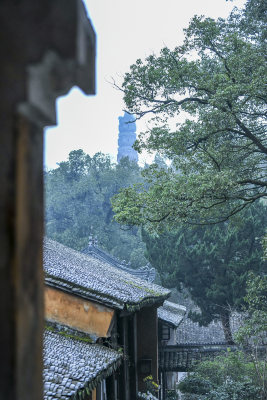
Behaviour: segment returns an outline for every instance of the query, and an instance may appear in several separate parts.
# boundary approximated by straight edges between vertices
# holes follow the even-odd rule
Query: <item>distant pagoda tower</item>
[[[119,126],[118,149],[117,160],[119,163],[122,158],[127,157],[132,161],[138,162],[138,154],[132,147],[136,139],[136,125],[134,116],[126,112],[125,112],[123,117],[119,117]]]

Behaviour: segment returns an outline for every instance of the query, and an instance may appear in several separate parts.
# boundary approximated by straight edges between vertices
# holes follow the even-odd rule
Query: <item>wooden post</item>
[[[128,356],[127,358],[128,352],[128,317],[126,316],[123,317],[123,346],[126,357],[124,359],[123,371],[124,377],[124,395],[125,400],[130,400],[129,378],[129,373]]]
[[[66,93],[76,84],[88,94],[94,94],[95,36],[81,0],[37,0],[1,0],[0,5],[0,189],[0,338],[0,400],[42,400],[42,345],[43,323],[43,284],[42,261],[43,220],[43,126],[56,124],[55,98]]]
[[[43,302],[42,255],[43,225],[43,143],[42,132],[25,119],[17,116],[10,128],[9,135],[4,135],[2,130],[0,149],[0,158],[3,163],[5,174],[1,174],[1,215],[0,232],[1,254],[1,276],[0,280],[1,328],[0,399],[31,399],[42,399],[42,362]]]
[[[138,389],[138,358],[137,339],[137,315],[135,312],[133,319],[133,331],[134,349],[134,379],[135,389],[133,395],[137,397]]]

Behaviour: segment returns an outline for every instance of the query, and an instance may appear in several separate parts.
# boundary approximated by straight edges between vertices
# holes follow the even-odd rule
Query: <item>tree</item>
[[[195,366],[193,373],[189,375],[179,383],[178,387],[183,393],[186,400],[260,400],[265,399],[261,395],[261,388],[258,383],[257,378],[253,364],[242,351],[233,352],[229,351],[225,354],[218,356],[213,361],[204,361]]]
[[[263,256],[266,261],[267,259],[267,232],[264,237],[262,242],[264,250],[264,254]]]
[[[253,363],[256,374],[256,379],[260,388],[261,396],[262,400],[267,398],[267,316],[267,275],[263,274],[258,276],[251,273],[247,282],[247,292],[245,298],[246,319],[236,335],[236,340],[250,350],[251,359]]]
[[[267,275],[265,270],[265,274],[260,275],[256,275],[251,273],[247,282],[246,295],[244,299],[245,301],[245,308],[247,315],[243,325],[239,330],[237,336],[238,341],[246,345],[250,344],[258,346],[267,346]]]
[[[199,363],[194,367],[193,374],[189,374],[179,385],[179,389],[185,394],[185,399],[190,400],[230,400],[235,399],[242,400],[266,400],[267,396],[267,361],[266,357],[267,307],[267,276],[263,274],[257,276],[251,273],[247,282],[247,289],[245,298],[246,304],[247,318],[237,334],[238,343],[245,346],[245,352],[241,350],[233,352],[229,351],[225,354],[221,355],[210,361],[208,360]],[[259,352],[258,345],[266,345]]]
[[[181,227],[175,230],[167,231],[155,238],[143,229],[143,239],[146,244],[146,256],[151,263],[159,272],[162,279],[162,283],[168,287],[175,287],[179,290],[184,287],[188,290],[193,300],[200,309],[200,313],[192,313],[191,318],[206,326],[213,320],[220,320],[222,324],[226,341],[231,344],[233,340],[230,325],[230,316],[232,311],[243,311],[244,297],[246,293],[246,283],[250,270],[259,273],[263,271],[267,272],[267,263],[262,258],[263,251],[261,243],[261,239],[265,232],[264,227],[267,221],[266,207],[257,202],[249,209],[242,212],[238,221],[226,222],[213,226]]]
[[[145,61],[137,60],[125,77],[122,87],[125,103],[129,111],[138,117],[151,116],[151,129],[139,136],[135,148],[139,151],[145,150],[158,153],[171,161],[170,167],[165,170],[154,164],[143,172],[148,186],[133,186],[124,190],[114,198],[113,205],[117,221],[124,224],[146,224],[158,229],[167,225],[172,226],[181,221],[197,224],[214,223],[224,221],[258,199],[267,196],[266,166],[267,162],[266,108],[267,97],[263,82],[266,82],[266,2],[261,0],[248,0],[244,10],[240,11],[234,10],[227,20],[220,18],[216,21],[210,18],[194,17],[185,31],[185,39],[183,45],[172,50],[164,47],[159,56],[151,55]]]
[[[131,263],[133,267],[145,265],[146,261],[143,255],[144,249],[139,228],[135,227],[124,231],[113,219],[113,214],[110,199],[120,188],[141,180],[140,169],[136,163],[132,162],[127,158],[122,159],[119,164],[112,164],[108,156],[97,152],[92,158],[81,150],[70,151],[68,161],[59,163],[59,167],[45,174],[46,204],[46,214],[45,218],[46,228],[46,233],[49,237],[75,249],[80,250],[87,246],[90,234],[97,236],[99,244],[102,248],[120,259]]]

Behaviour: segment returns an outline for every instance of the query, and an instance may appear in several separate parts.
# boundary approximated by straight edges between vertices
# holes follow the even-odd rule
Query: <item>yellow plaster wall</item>
[[[92,400],[96,400],[96,389],[94,389],[92,393]]]
[[[94,334],[99,337],[109,337],[109,331],[114,313],[114,310],[96,303],[92,302],[50,287],[45,287],[45,316],[47,320],[60,323],[89,334]]]

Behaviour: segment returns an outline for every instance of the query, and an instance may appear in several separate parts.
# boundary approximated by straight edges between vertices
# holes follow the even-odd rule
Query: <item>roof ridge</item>
[[[126,264],[122,261],[121,261],[116,257],[108,253],[102,249],[97,246],[93,241],[89,241],[89,246],[80,251],[85,254],[89,254],[97,258],[102,260],[107,261],[117,268],[129,273],[135,276],[139,276],[148,281],[151,282],[155,281],[156,272],[154,267],[149,267],[149,264],[145,266],[140,267],[136,269],[130,267],[130,263]]]
[[[162,303],[170,294],[169,290],[132,274],[126,271],[122,271],[106,261],[96,258],[89,254],[82,253],[65,246],[52,240],[48,239],[45,243],[44,248],[44,264],[46,279],[45,277],[46,284],[73,294],[96,301],[110,307],[114,307],[120,309],[126,309],[133,311],[141,308],[149,304]]]

